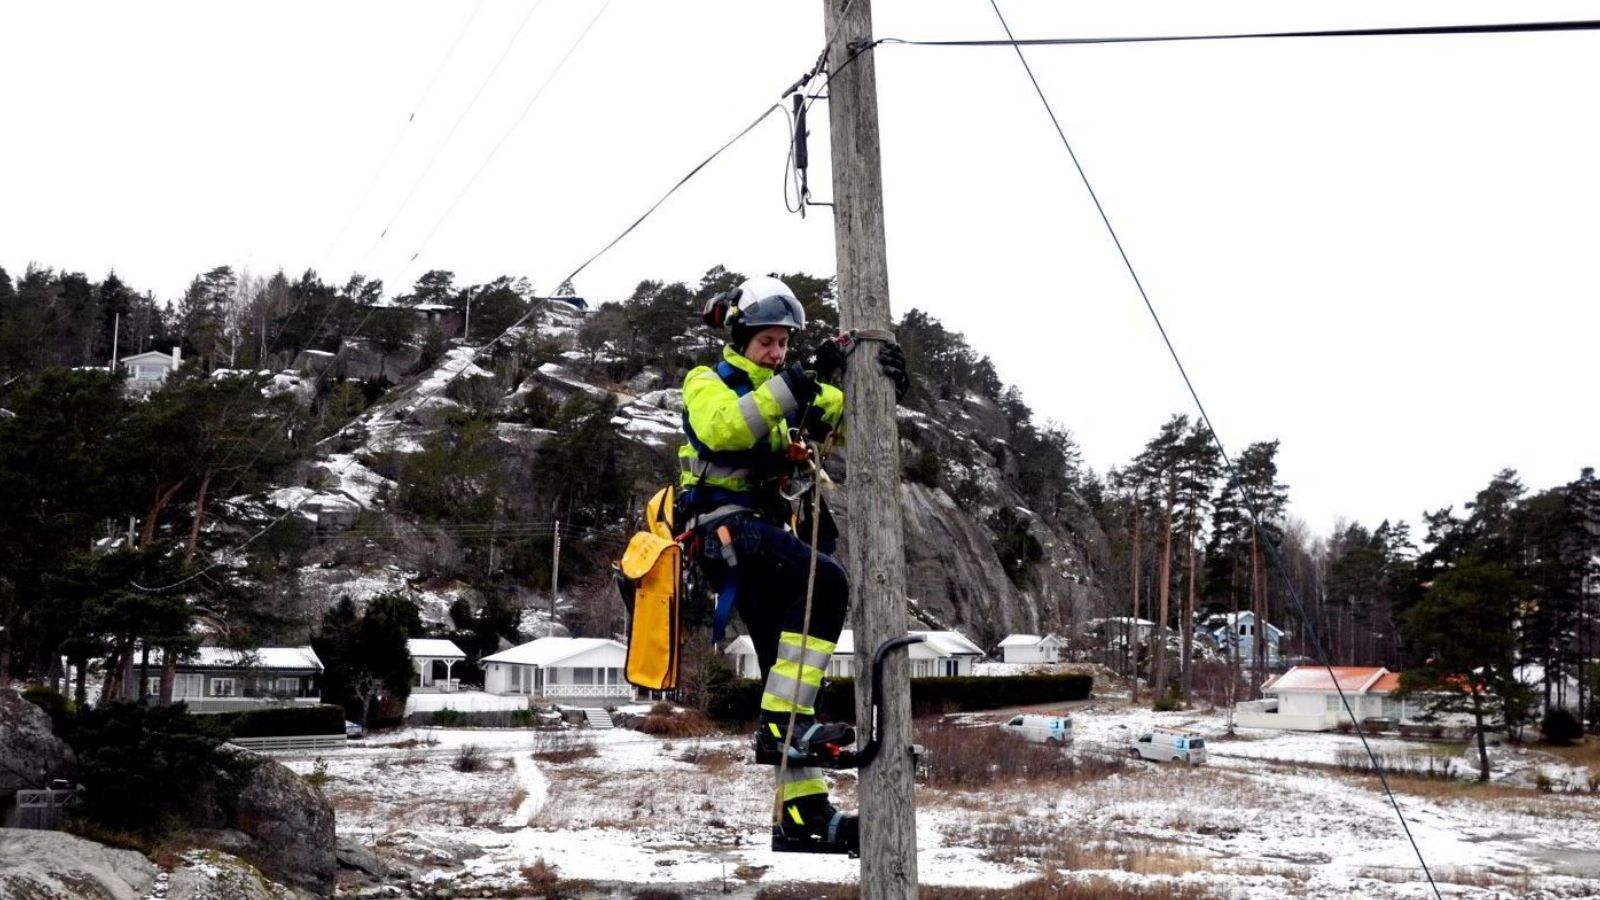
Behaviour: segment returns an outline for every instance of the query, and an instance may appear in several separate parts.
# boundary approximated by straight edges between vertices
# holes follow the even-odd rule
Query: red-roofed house
[[[1267,699],[1237,704],[1235,720],[1239,726],[1316,731],[1333,730],[1340,722],[1352,719],[1340,696],[1341,690],[1356,720],[1385,719],[1395,723],[1414,721],[1421,712],[1421,704],[1414,700],[1405,702],[1394,696],[1399,687],[1400,674],[1381,667],[1346,667],[1296,666],[1266,681],[1262,689]]]

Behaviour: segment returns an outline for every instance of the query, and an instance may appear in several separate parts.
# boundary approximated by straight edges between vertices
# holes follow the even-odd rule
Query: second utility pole
[[[874,58],[869,48],[853,59],[858,42],[871,41],[871,0],[824,0],[826,34],[832,36],[828,86],[837,276],[842,328],[888,331],[892,324],[888,293]],[[868,339],[859,345],[845,374],[848,479],[846,531],[857,671],[867,673],[874,649],[883,641],[907,635],[902,514],[899,501],[900,470],[893,386],[875,362],[882,344]],[[892,653],[885,664],[880,735],[884,751],[859,773],[862,900],[914,900],[917,895],[916,835],[913,800],[914,762],[910,754],[911,720],[907,654]],[[870,677],[856,679],[857,710],[870,710]]]

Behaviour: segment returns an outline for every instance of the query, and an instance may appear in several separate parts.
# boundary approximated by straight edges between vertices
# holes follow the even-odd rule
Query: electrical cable
[[[460,201],[470,190],[481,175],[489,166],[510,137],[527,117],[534,106],[615,0],[605,0],[598,12],[594,15],[529,100],[519,115],[501,135],[494,146],[441,214],[405,263],[407,267],[417,260],[439,229],[450,216]]]
[[[486,0],[478,0],[448,49],[440,61],[416,102],[412,104],[411,112],[398,131],[386,154],[345,219],[332,241],[320,256],[317,271],[321,271],[328,259],[343,239],[356,215],[365,205],[377,183],[387,171],[398,149],[409,132],[411,126],[468,31],[476,19]]]
[[[989,0],[1021,63],[1116,247],[1214,442],[1235,486],[1239,489],[1257,533],[1263,534],[1263,522],[1255,500],[1241,479],[1193,384],[1122,243],[1029,63],[1020,43],[1015,42],[1014,36],[996,0]],[[1313,624],[1308,616],[1278,551],[1270,538],[1264,541],[1318,655],[1327,669],[1334,686],[1391,804],[1403,830],[1436,898],[1442,900],[1442,896],[1394,793],[1331,665]]]
[[[769,107],[732,138],[720,146],[684,176],[646,211],[607,244],[577,267],[563,282],[572,280],[587,267],[623,240],[689,181],[731,146],[746,136],[775,111],[783,108],[781,103]],[[535,306],[493,338],[483,344],[471,349],[471,353],[460,358],[456,374],[517,329],[537,312]],[[294,514],[314,495],[309,495],[286,509],[233,549],[238,553]],[[130,581],[133,587],[146,593],[162,593],[181,587],[222,564],[218,560],[193,573],[160,586],[146,586]],[[375,417],[374,410],[368,409],[318,442],[319,447],[340,436],[354,424]],[[375,414],[379,417],[395,410],[412,396],[413,386]],[[415,403],[422,403],[436,394],[454,379],[454,375],[441,380],[438,386],[416,398]],[[343,467],[346,472],[357,460],[352,455]]]
[[[1348,37],[1401,36],[1428,36],[1567,32],[1600,30],[1600,19],[1517,23],[1388,27],[1245,33],[1024,39],[928,40],[893,38],[880,38],[873,41],[873,46],[886,44],[934,47],[1011,47],[1135,43],[1148,43]]]
[[[406,195],[356,266],[357,272],[363,268],[373,252],[385,238],[398,219],[408,207],[416,192],[431,171],[446,147],[450,144],[459,128],[475,107],[490,82],[498,72],[533,16],[543,4],[545,0],[535,0],[506,43],[490,70],[480,82],[472,97],[455,120],[443,140],[438,144],[421,172],[413,181]]]

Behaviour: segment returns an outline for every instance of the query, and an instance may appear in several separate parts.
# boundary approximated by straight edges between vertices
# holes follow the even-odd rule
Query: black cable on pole
[[[1257,505],[1248,488],[1242,481],[1192,382],[1131,261],[1052,107],[1023,52],[1021,43],[1017,42],[996,0],[989,0],[1018,57],[1118,251],[1214,442],[1235,486],[1239,489],[1257,533],[1262,533],[1262,520]],[[1306,629],[1318,656],[1329,673],[1335,688],[1390,802],[1436,898],[1443,899],[1425,859],[1371,746],[1327,657],[1326,653],[1274,543],[1269,539],[1263,541]]]
[[[926,40],[893,38],[878,38],[873,45],[888,44],[936,47],[1015,47],[1131,43],[1147,43],[1311,38],[1398,36],[1429,36],[1568,32],[1600,30],[1600,20],[1574,20],[1541,22],[1364,28],[1242,33],[1019,39]]]

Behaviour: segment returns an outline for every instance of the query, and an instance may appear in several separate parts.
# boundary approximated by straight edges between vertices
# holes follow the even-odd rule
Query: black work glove
[[[910,378],[906,368],[906,361],[903,349],[896,343],[886,343],[879,351],[878,360],[881,371],[894,382],[895,398],[898,403],[902,401],[910,386]]]
[[[806,359],[802,365],[805,370],[811,373],[818,383],[837,384],[846,364],[847,352],[833,337],[821,342]]]

